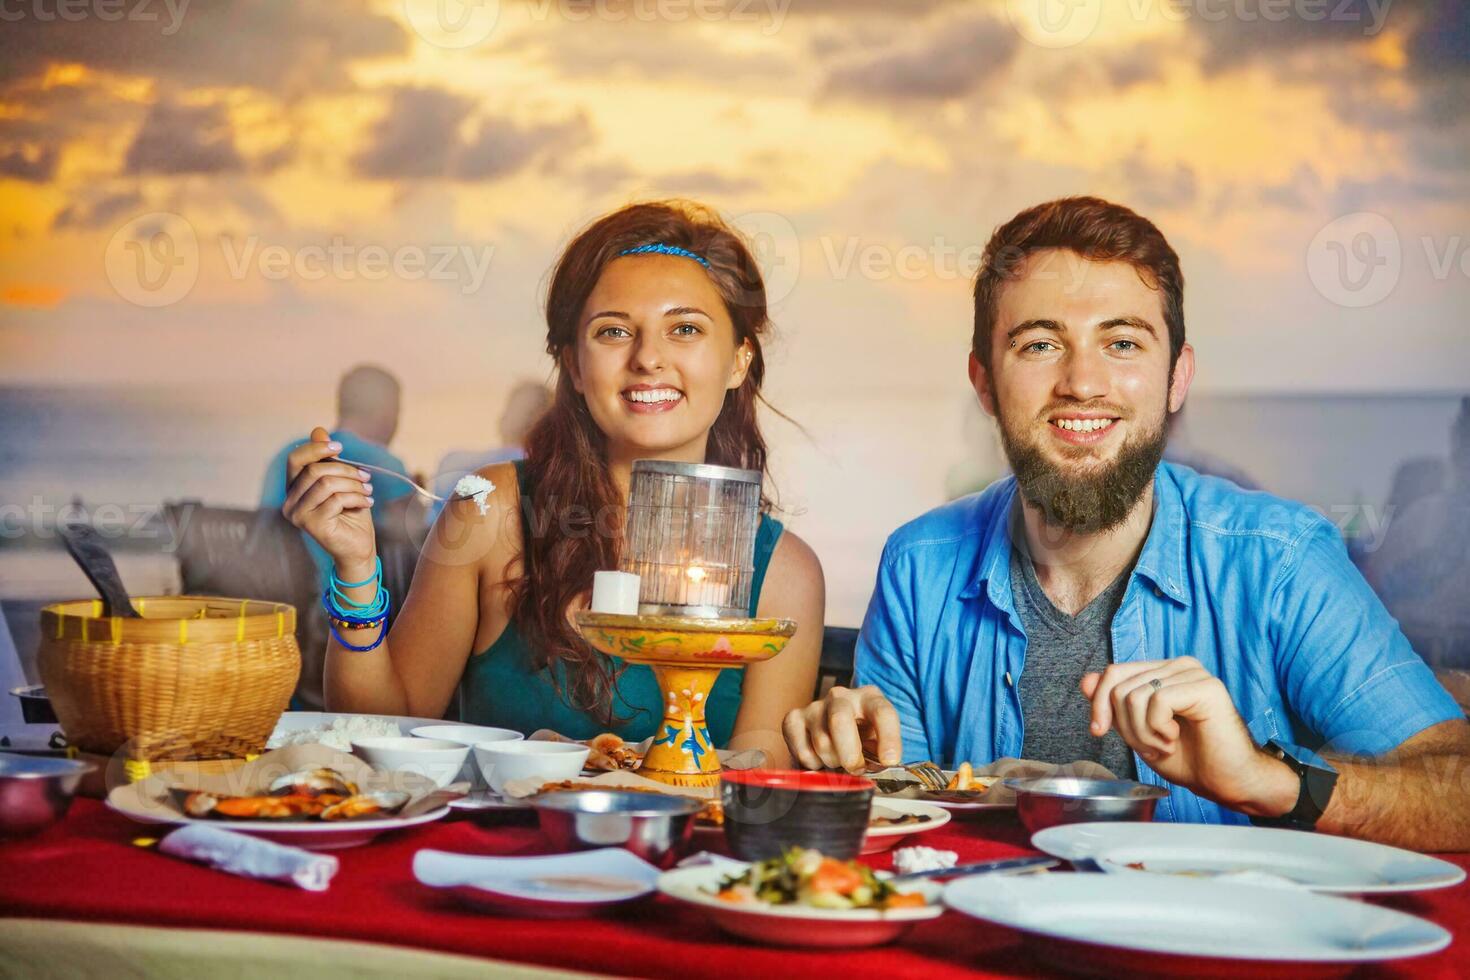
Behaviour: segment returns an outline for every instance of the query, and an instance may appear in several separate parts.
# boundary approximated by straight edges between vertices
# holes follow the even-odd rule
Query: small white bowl
[[[549,782],[576,778],[581,772],[590,751],[588,746],[574,743],[528,740],[512,742],[505,741],[476,744],[473,748],[476,763],[492,791],[503,796],[505,783],[521,778],[536,777]]]
[[[414,772],[433,780],[437,786],[442,787],[454,782],[465,762],[470,750],[468,746],[453,741],[407,737],[372,737],[352,741],[353,752],[375,769]]]
[[[504,741],[522,741],[526,736],[512,730],[494,727],[447,723],[415,727],[410,734],[419,738],[444,740],[470,746],[477,744]],[[470,782],[474,790],[483,790],[487,785],[474,759],[467,757],[456,780]]]
[[[421,726],[412,729],[411,735],[419,738],[450,741],[468,746],[499,741],[521,741],[526,738],[523,734],[507,729],[485,726],[446,723],[444,724]]]

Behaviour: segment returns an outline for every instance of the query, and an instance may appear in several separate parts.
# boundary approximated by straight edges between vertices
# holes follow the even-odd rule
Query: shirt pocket
[[[1280,737],[1276,714],[1273,708],[1267,708],[1247,722],[1247,728],[1253,740],[1257,745],[1264,746],[1270,739]]]

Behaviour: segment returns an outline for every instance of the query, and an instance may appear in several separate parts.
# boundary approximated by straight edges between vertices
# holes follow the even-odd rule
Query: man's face
[[[1092,262],[1069,250],[1046,250],[1033,254],[1000,292],[991,341],[991,369],[987,372],[972,355],[970,375],[986,411],[997,418],[1008,458],[1025,499],[1040,510],[1048,525],[1083,532],[1106,531],[1122,522],[1151,481],[1166,441],[1166,415],[1182,406],[1193,372],[1193,351],[1185,345],[1170,381],[1168,332],[1163,317],[1162,294],[1146,285],[1132,265],[1121,262]]]

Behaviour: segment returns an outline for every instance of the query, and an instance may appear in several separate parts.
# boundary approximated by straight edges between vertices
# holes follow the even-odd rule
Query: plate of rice
[[[266,745],[267,751],[302,744],[321,744],[343,752],[352,753],[352,740],[378,737],[409,737],[414,728],[429,725],[442,724],[444,720],[418,717],[324,712],[287,712],[282,714]]]

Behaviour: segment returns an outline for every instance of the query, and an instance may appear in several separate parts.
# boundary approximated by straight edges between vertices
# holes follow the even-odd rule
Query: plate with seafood
[[[1008,791],[991,794],[990,789],[1001,780],[1002,776],[977,774],[970,762],[963,762],[955,769],[941,770],[948,783],[943,791],[927,791],[914,775],[899,766],[868,774],[877,787],[879,795],[874,802],[887,805],[905,801],[921,802],[950,811],[1014,810],[1016,805],[1014,793]]]
[[[317,744],[294,746],[265,755],[230,772],[196,776],[185,781],[161,775],[114,788],[107,797],[107,806],[139,822],[171,824],[205,823],[316,851],[360,845],[385,832],[416,826],[443,818],[449,811],[446,803],[459,793],[440,789],[431,779],[416,773],[376,771],[361,760]]]

